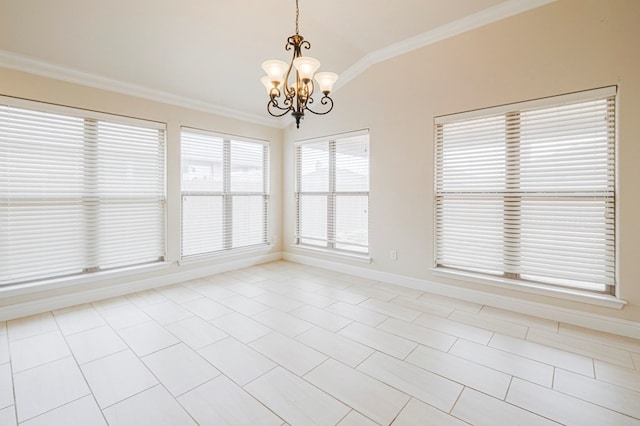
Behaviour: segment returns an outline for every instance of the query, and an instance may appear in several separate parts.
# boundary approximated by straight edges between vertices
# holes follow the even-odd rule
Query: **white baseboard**
[[[101,285],[86,290],[64,291],[52,296],[44,296],[34,293],[28,297],[28,300],[0,307],[0,321],[4,321],[64,308],[76,305],[128,294],[216,274],[282,259],[282,253],[278,252],[254,256],[187,269],[176,266],[157,275],[141,279],[127,280],[118,284]]]
[[[431,293],[489,306],[539,317],[574,325],[624,336],[640,339],[640,322],[633,321],[561,307],[500,295],[455,286],[376,270],[289,252],[285,252],[282,259],[307,265],[314,266],[381,282],[403,286]]]

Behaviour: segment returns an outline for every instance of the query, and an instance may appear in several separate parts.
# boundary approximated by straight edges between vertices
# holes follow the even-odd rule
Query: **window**
[[[615,91],[613,87],[463,114],[436,118],[435,187],[435,266],[506,277],[517,280],[602,292],[611,292],[615,283],[615,154]]]
[[[296,199],[297,211],[296,244],[331,249],[368,254],[368,206],[369,184],[369,139],[366,133],[346,135],[333,139],[303,142],[296,145]]]
[[[0,285],[72,275],[141,264],[163,260],[165,251],[164,222],[165,215],[164,164],[165,130],[162,124],[7,98],[0,98]]]
[[[192,129],[183,129],[181,137],[182,181],[182,256],[185,257],[251,246],[267,244],[269,162],[268,144],[264,142],[234,139]]]

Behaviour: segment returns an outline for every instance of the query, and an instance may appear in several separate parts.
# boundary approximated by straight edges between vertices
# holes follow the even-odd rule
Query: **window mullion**
[[[520,215],[522,202],[520,188],[520,139],[521,135],[520,128],[520,113],[516,111],[505,114],[506,159],[505,164],[505,194],[503,207],[504,215],[504,275],[509,278],[519,278],[519,264],[521,256],[520,246],[521,230],[521,219]]]
[[[327,200],[327,239],[328,241],[327,246],[332,249],[335,248],[336,232],[336,163],[336,140],[329,140],[329,192]]]

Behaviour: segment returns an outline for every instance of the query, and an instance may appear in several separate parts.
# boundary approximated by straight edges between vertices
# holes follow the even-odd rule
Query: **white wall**
[[[640,56],[637,49],[640,36],[640,2],[636,0],[561,0],[542,7],[451,38],[373,66],[335,94],[335,110],[325,117],[311,117],[297,130],[289,126],[285,133],[284,160],[284,250],[290,252],[294,234],[293,141],[365,128],[370,128],[371,157],[370,222],[370,251],[373,261],[371,265],[354,264],[371,270],[448,284],[461,288],[582,311],[640,322],[640,261],[640,222],[638,218],[640,202]],[[601,307],[436,277],[429,271],[433,263],[433,117],[442,115],[600,87],[618,84],[618,227],[619,295],[629,303],[621,310]],[[390,260],[389,251],[398,250],[398,262]]]

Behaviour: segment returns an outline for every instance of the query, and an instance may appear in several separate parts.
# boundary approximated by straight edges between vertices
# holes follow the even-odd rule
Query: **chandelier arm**
[[[286,107],[281,107],[276,103],[278,102],[269,101],[267,105],[267,111],[271,116],[276,117],[281,117],[287,114],[292,110],[292,106]],[[283,111],[280,113],[276,111],[278,111]],[[276,108],[273,111],[272,108]]]
[[[330,113],[333,108],[334,104],[332,98],[327,95],[324,95],[320,100],[320,104],[325,105],[329,105],[328,110],[324,111],[325,112],[320,112],[312,110],[308,105],[305,109],[310,112],[316,115],[324,115]],[[314,101],[310,100],[312,101],[308,103],[312,103]]]

